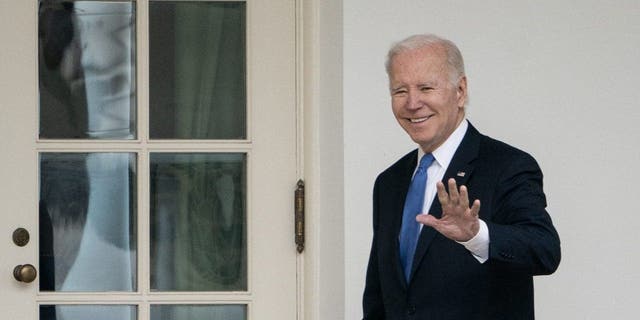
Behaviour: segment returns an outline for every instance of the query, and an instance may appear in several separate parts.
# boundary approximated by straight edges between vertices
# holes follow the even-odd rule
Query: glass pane
[[[134,153],[41,153],[40,158],[40,217],[39,221],[40,247],[40,291],[136,291],[136,159]]]
[[[151,289],[155,291],[239,291],[247,289],[246,236],[245,218],[246,178],[246,155],[238,153],[225,154],[219,153],[176,154],[168,153],[155,153],[150,156],[151,226]]]
[[[246,305],[151,305],[151,320],[246,320]]]
[[[245,2],[201,2],[151,1],[149,5],[150,68],[150,137],[157,139],[244,139],[246,134],[245,35]]]
[[[125,320],[137,320],[137,310],[136,306],[122,305],[40,305],[40,320]]]
[[[131,1],[79,1],[39,0],[38,50],[39,56],[39,71],[40,139],[134,139],[136,134],[135,129],[136,102],[135,97],[135,6]]]

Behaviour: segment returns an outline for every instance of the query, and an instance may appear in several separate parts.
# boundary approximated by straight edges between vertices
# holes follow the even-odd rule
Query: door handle
[[[29,283],[36,279],[37,274],[37,270],[36,269],[33,265],[29,264],[25,264],[23,265],[19,265],[14,268],[14,277],[17,281],[22,282]]]
[[[305,197],[304,182],[301,178],[297,183],[297,187],[295,191],[294,209],[295,213],[295,242],[297,246],[297,252],[302,253],[304,249],[305,243]]]

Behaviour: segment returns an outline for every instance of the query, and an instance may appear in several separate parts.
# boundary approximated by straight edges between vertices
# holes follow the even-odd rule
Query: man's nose
[[[416,110],[421,108],[422,107],[422,103],[420,97],[419,92],[413,91],[415,90],[410,90],[408,93],[407,103],[406,105],[407,109],[412,110]]]

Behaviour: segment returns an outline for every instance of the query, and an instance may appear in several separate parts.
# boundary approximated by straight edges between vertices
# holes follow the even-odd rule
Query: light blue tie
[[[406,281],[409,282],[411,270],[420,228],[419,224],[416,220],[416,216],[422,212],[427,178],[427,170],[435,158],[430,154],[425,154],[420,161],[420,162],[409,187],[405,201],[403,212],[402,224],[399,241],[400,257]]]

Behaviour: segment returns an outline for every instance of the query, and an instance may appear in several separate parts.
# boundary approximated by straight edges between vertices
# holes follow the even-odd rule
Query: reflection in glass
[[[246,155],[238,153],[226,154],[214,153],[179,154],[167,153],[152,153],[150,158],[151,224],[151,289],[155,291],[241,291],[247,289],[246,236],[245,220],[246,176]]]
[[[42,320],[123,320],[137,320],[137,309],[135,306],[123,305],[41,305],[39,319]]]
[[[39,68],[40,139],[131,139],[135,138],[135,5],[130,1],[81,1],[39,0],[38,44]]]
[[[151,320],[246,320],[246,305],[151,305]]]
[[[245,2],[201,2],[151,1],[149,5],[150,67],[150,137],[157,139],[242,139],[246,137],[245,32]]]
[[[136,200],[135,155],[131,153],[41,153],[40,158],[40,269],[40,291],[136,291],[136,286]]]

